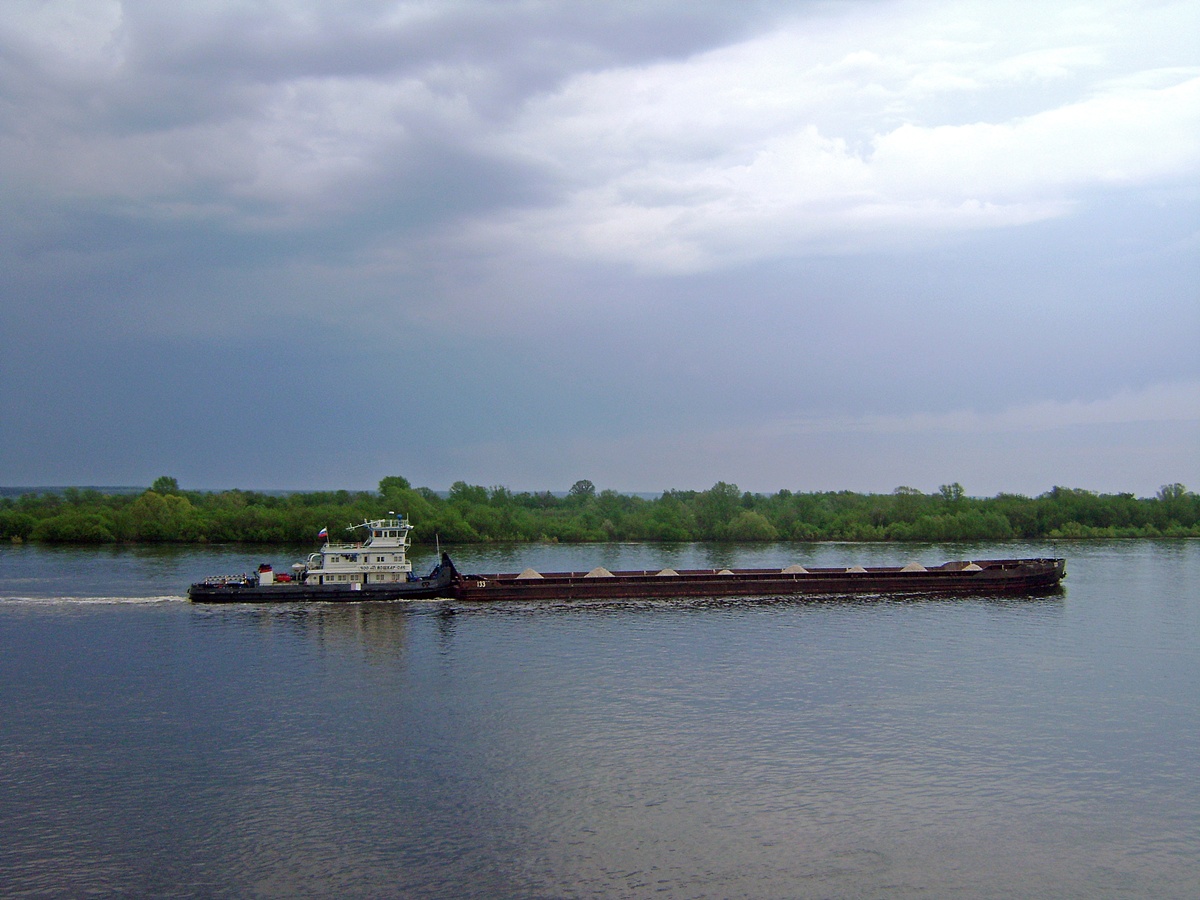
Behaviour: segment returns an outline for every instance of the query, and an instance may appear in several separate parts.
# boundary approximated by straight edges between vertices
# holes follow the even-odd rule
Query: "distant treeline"
[[[1200,536],[1200,497],[1180,484],[1165,485],[1153,499],[1057,487],[1035,498],[1012,494],[973,499],[959,484],[944,485],[933,495],[903,486],[888,494],[780,491],[769,495],[744,492],[722,481],[705,491],[668,491],[654,499],[597,489],[589,480],[578,481],[565,496],[549,493],[514,493],[504,487],[485,487],[456,482],[447,494],[412,486],[404,477],[384,477],[377,492],[316,492],[279,495],[245,491],[201,492],[180,490],[176,479],[164,476],[142,493],[107,494],[90,488],[0,499],[0,540],[73,543],[178,542],[315,543],[322,527],[336,539],[346,527],[393,511],[410,517],[418,543],[459,543],[509,541],[603,542],[608,541],[958,541],[1054,538]]]

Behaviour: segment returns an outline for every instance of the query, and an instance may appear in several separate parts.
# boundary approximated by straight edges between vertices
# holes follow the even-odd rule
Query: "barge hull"
[[[1057,590],[1066,572],[1064,559],[976,560],[977,569],[967,569],[967,563],[949,563],[922,571],[907,571],[897,568],[872,568],[861,571],[838,569],[813,569],[794,575],[777,570],[687,571],[664,575],[651,572],[618,572],[596,577],[583,573],[550,573],[531,578],[512,575],[457,575],[451,596],[460,601],[539,601],[735,597],[841,596],[859,594],[912,595],[972,594],[977,595],[1014,595],[1044,593]]]

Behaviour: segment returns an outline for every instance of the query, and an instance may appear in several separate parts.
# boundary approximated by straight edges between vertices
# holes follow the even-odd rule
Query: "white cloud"
[[[683,61],[579,75],[554,94],[531,101],[504,141],[506,147],[551,169],[565,186],[559,205],[513,213],[480,229],[483,237],[551,247],[570,257],[625,261],[649,270],[696,270],[726,263],[815,251],[836,251],[916,239],[947,230],[1008,226],[1065,214],[1090,190],[1194,179],[1200,169],[1200,67],[1152,64],[1154,48],[1183,24],[1199,25],[1198,16],[1177,6],[1109,7],[1109,17],[1043,15],[1027,44],[1016,44],[1009,6],[971,8],[972,17],[949,16],[941,5],[893,4],[800,25]],[[1029,85],[1060,85],[1044,92]]]
[[[559,201],[474,223],[470,238],[556,251],[567,257],[627,262],[651,270],[696,270],[732,262],[901,242],[954,230],[1009,226],[1065,214],[1088,189],[1194,178],[1200,168],[1200,65],[1185,36],[1200,28],[1194,4],[1083,4],[1046,10],[1042,5],[903,2],[832,6],[783,23],[768,33],[685,59],[579,73],[548,94],[533,96],[517,114],[480,108],[487,84],[510,76],[503,57],[457,59],[451,42],[410,66],[396,43],[393,62],[362,72],[321,41],[318,23],[333,14],[319,2],[254,8],[223,2],[189,7],[179,18],[115,3],[20,2],[0,36],[34,63],[0,112],[0,161],[13,189],[40,196],[112,200],[159,216],[224,215],[243,225],[285,227],[317,220],[403,168],[410,141],[444,138],[467,154],[506,155],[539,171],[560,189]],[[470,4],[395,6],[403,21],[352,14],[356,34],[386,34],[399,41],[414,22],[457,21]],[[303,50],[302,61],[277,59],[274,37],[287,52]],[[550,44],[543,51],[570,57],[569,46]]]
[[[117,0],[6,0],[4,15],[0,17],[0,37],[7,43],[14,43],[31,55],[45,54],[54,57],[57,64],[77,72],[99,67],[109,69],[120,62],[118,34],[123,19],[121,3]]]
[[[1012,122],[928,127],[905,125],[877,139],[871,161],[872,174],[897,197],[1026,198],[1063,196],[1083,185],[1139,183],[1196,172],[1200,167],[1200,72],[1198,68],[1191,78],[1160,88],[1144,88],[1108,93]]]

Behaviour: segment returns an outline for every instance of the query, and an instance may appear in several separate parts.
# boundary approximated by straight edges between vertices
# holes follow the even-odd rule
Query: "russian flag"
[[[327,539],[328,535],[327,528],[323,527],[318,534],[318,539]]]

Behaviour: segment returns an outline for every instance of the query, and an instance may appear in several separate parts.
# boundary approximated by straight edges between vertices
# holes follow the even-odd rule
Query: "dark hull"
[[[442,565],[426,578],[415,581],[389,583],[352,585],[348,584],[312,585],[293,583],[262,585],[238,583],[198,583],[190,586],[187,597],[194,602],[213,603],[256,603],[273,602],[286,603],[319,601],[326,602],[354,602],[429,599],[450,596],[455,575],[452,565]]]
[[[712,570],[685,571],[672,575],[659,575],[653,572],[619,572],[595,578],[581,573],[548,573],[539,578],[519,578],[515,575],[458,575],[451,591],[455,599],[465,601],[652,599],[731,597],[839,596],[858,594],[917,595],[959,594],[992,595],[1044,593],[1056,589],[1065,575],[1064,559],[977,560],[978,570],[964,572],[965,563],[949,563],[922,571],[875,567],[862,572],[815,568],[800,574],[786,574],[776,570],[736,570],[722,575]]]

